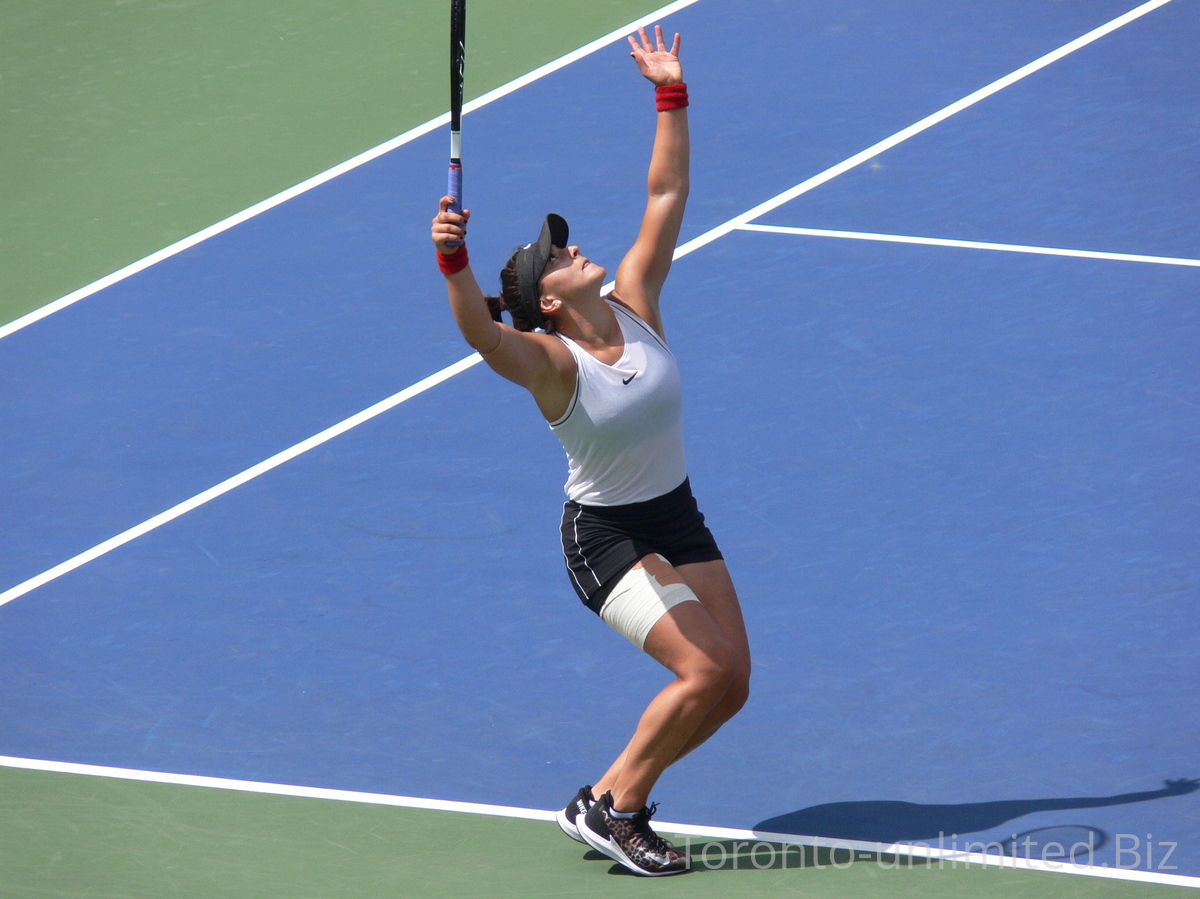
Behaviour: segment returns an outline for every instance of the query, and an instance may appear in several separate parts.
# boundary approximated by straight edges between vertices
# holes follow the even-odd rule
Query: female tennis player
[[[628,42],[641,73],[656,86],[657,126],[648,175],[648,200],[637,239],[618,267],[614,291],[602,297],[607,271],[569,244],[567,223],[558,215],[547,216],[538,240],[517,249],[501,272],[501,296],[485,298],[470,268],[464,243],[470,212],[449,212],[450,197],[443,198],[431,229],[453,314],[465,339],[497,373],[527,388],[567,452],[569,470],[561,534],[570,579],[581,600],[603,620],[671,671],[676,678],[650,702],[623,751],[593,786],[585,786],[557,817],[562,830],[640,874],[663,875],[686,871],[689,860],[650,828],[649,794],[663,770],[711,737],[747,700],[751,657],[741,610],[727,567],[692,495],[683,451],[680,370],[666,343],[659,302],[680,230],[689,188],[688,95],[679,58],[680,35],[668,50],[660,26],[652,43],[644,28]],[[514,326],[501,322],[500,309],[510,312]]]

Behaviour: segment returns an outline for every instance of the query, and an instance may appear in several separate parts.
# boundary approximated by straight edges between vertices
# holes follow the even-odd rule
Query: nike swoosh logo
[[[622,379],[622,384],[627,385],[635,378],[638,373],[636,372],[628,378]]]

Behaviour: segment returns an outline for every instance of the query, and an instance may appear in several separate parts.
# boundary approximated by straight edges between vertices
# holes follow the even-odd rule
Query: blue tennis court
[[[1200,10],[1189,0],[1162,3],[893,144],[880,143],[1130,11],[1130,2],[988,4],[699,0],[672,13],[692,94],[693,194],[663,308],[668,336],[684,373],[691,481],[738,584],[756,659],[754,694],[742,714],[661,781],[669,821],[887,844],[901,842],[1092,840],[1097,865],[1200,878],[1197,535],[1200,531],[1200,239],[1197,235]],[[465,359],[427,236],[445,170],[445,129],[429,132],[0,339],[4,543],[0,579],[0,756],[542,809],[559,807],[614,754],[664,674],[581,606],[569,586],[556,537],[565,471],[561,449],[522,390],[468,363],[412,396],[397,393]],[[645,89],[618,42],[469,112],[464,123],[465,204],[472,209],[471,257],[483,283],[548,210],[565,215],[582,250],[614,271],[640,217],[653,120]],[[391,397],[389,407],[182,512],[179,505]],[[45,580],[38,577],[123,533],[129,538]],[[528,138],[544,120],[566,138],[551,145]],[[173,508],[161,526],[126,532]]]

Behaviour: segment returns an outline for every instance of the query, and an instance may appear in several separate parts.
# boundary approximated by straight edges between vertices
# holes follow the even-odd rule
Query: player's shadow
[[[1010,800],[957,804],[927,804],[882,800],[827,803],[769,818],[759,822],[753,829],[759,832],[802,835],[888,844],[902,842],[938,840],[939,835],[966,834],[990,830],[1012,820],[1035,812],[1094,808],[1128,804],[1188,794],[1200,789],[1200,779],[1167,780],[1160,790],[1127,793],[1104,797],[1082,797]]]
[[[962,835],[993,829],[1009,821],[1034,812],[1094,808],[1126,804],[1189,794],[1200,789],[1200,779],[1166,780],[1162,789],[1106,796],[1039,799],[936,805],[884,800],[828,803],[769,818],[754,825],[754,832],[886,844],[938,841],[939,836]],[[752,870],[842,867],[869,860],[888,868],[935,865],[936,860],[876,853],[846,846],[816,847],[784,842],[709,839],[689,836],[683,844],[676,837],[676,846],[689,856],[689,871]],[[1095,828],[1072,826],[1052,828],[1064,847],[1077,837],[1095,850],[1105,843],[1108,836]],[[609,870],[610,875],[631,875],[626,868],[614,863]],[[1011,847],[1006,840],[1001,846],[1006,854],[1019,854],[1019,844]],[[605,855],[590,849],[584,858],[608,861]]]
[[[686,843],[676,838],[675,846],[689,858],[688,873],[740,870],[788,870],[839,867],[844,868],[857,862],[870,861],[894,867],[928,867],[936,863],[936,859],[908,858],[897,861],[895,856],[882,856],[877,853],[838,848],[816,847],[777,843],[689,838]],[[620,864],[612,864],[607,873],[616,876],[637,876]],[[608,861],[606,856],[594,849],[584,855],[587,860]]]

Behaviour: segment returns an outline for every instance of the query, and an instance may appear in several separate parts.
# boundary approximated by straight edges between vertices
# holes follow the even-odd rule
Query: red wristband
[[[452,253],[448,255],[436,250],[439,269],[444,275],[454,274],[465,268],[469,263],[467,248],[464,242]]]
[[[656,107],[659,112],[685,108],[689,105],[688,90],[685,82],[656,86]]]

